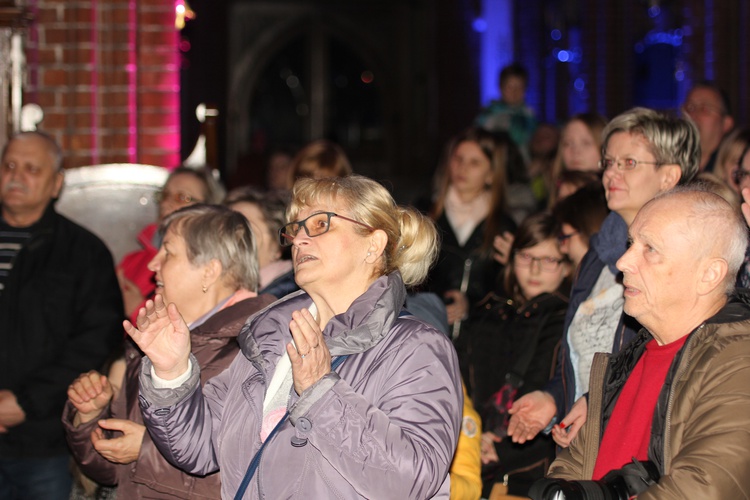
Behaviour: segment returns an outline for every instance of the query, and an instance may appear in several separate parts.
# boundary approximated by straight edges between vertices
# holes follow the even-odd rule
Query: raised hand
[[[140,453],[144,435],[146,430],[145,426],[136,423],[129,420],[121,419],[106,419],[98,422],[100,428],[93,431],[91,435],[91,440],[94,447],[104,458],[114,463],[127,464],[137,460]],[[123,435],[113,438],[106,438],[104,430],[111,431],[120,431]]]
[[[550,394],[540,391],[535,391],[518,398],[508,412],[511,416],[508,428],[508,435],[513,441],[521,444],[536,437],[537,434],[545,428],[556,414],[556,405],[554,399]]]
[[[507,231],[502,234],[494,237],[493,242],[494,251],[493,256],[494,260],[503,265],[507,265],[509,261],[512,246],[514,239],[514,235]]]
[[[293,378],[295,391],[300,394],[331,371],[331,356],[324,339],[320,327],[307,309],[292,312],[292,319],[290,323],[290,329],[295,343],[287,344],[286,349],[291,361]]]
[[[570,411],[562,420],[560,424],[553,427],[552,434],[554,441],[560,446],[564,448],[568,447],[578,433],[580,429],[585,422],[587,417],[587,401],[586,397],[581,397],[575,402]]]
[[[125,320],[123,324],[125,330],[148,357],[152,363],[157,376],[166,380],[171,380],[185,373],[188,368],[188,359],[190,352],[190,333],[187,325],[174,304],[165,305],[161,295],[157,294],[153,300],[148,300],[145,306],[139,310],[136,322],[137,328],[129,321]]]
[[[78,412],[73,423],[76,425],[90,421],[96,418],[111,400],[113,396],[113,389],[107,377],[93,370],[79,376],[68,388],[67,394],[69,399]]]

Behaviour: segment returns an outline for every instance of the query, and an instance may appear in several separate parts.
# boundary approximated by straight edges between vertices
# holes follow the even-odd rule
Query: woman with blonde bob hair
[[[222,498],[449,498],[448,474],[461,422],[462,393],[455,351],[447,337],[403,309],[407,286],[422,281],[435,256],[436,230],[432,222],[415,210],[398,207],[384,187],[365,177],[355,175],[344,178],[299,179],[294,187],[287,223],[279,230],[279,243],[291,247],[296,280],[301,289],[248,319],[238,338],[241,351],[229,369],[200,388],[198,364],[191,358],[189,336],[177,309],[158,298],[140,313],[137,328],[126,321],[126,329],[147,355],[141,375],[141,394],[143,417],[156,445],[170,461],[190,473],[201,475],[222,469]]]

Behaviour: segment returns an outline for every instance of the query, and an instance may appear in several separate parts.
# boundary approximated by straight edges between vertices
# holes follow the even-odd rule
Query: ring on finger
[[[308,352],[303,354],[301,353],[299,353],[301,358],[303,359],[310,353],[310,349]]]

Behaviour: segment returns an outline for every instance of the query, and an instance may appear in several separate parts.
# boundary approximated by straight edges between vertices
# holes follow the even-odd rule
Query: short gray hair
[[[241,288],[257,293],[259,276],[256,242],[249,223],[242,214],[220,205],[197,204],[182,208],[167,216],[161,223],[159,230],[163,236],[169,228],[184,239],[189,263],[196,265],[203,265],[215,259],[222,264],[222,276],[228,278],[229,283],[237,289]]]
[[[45,143],[48,152],[52,160],[54,170],[58,172],[62,171],[63,163],[63,153],[61,148],[54,138],[51,135],[41,131],[25,131],[14,134],[8,141],[3,148],[0,158],[4,158],[8,147],[11,143],[13,141],[17,139],[23,139],[31,137],[35,137],[41,139]]]
[[[725,292],[729,296],[734,290],[738,272],[743,263],[748,245],[748,226],[736,208],[719,195],[713,192],[708,186],[699,183],[695,183],[687,186],[680,186],[656,196],[651,202],[673,198],[683,199],[690,202],[689,207],[684,215],[685,219],[695,219],[701,223],[699,240],[706,243],[703,248],[706,256],[721,257],[727,262],[727,275],[724,280]]]
[[[622,132],[641,136],[647,141],[649,150],[654,157],[658,167],[662,165],[675,164],[680,166],[682,174],[678,184],[683,185],[691,181],[699,169],[701,155],[699,133],[693,122],[689,120],[666,115],[647,108],[637,107],[623,113],[612,119],[603,130],[602,157],[606,154],[607,146],[610,139],[615,133]]]

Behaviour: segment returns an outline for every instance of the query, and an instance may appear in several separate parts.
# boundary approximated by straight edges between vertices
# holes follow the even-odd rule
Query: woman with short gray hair
[[[239,351],[236,337],[247,318],[276,300],[270,295],[257,296],[258,272],[255,241],[249,224],[242,215],[222,206],[200,204],[187,207],[167,215],[159,227],[164,239],[157,254],[148,265],[155,274],[157,296],[179,310],[189,328],[193,355],[201,369],[201,384],[226,369]],[[94,371],[83,374],[70,386],[63,421],[71,450],[82,471],[99,484],[118,484],[118,498],[220,498],[220,482],[218,473],[202,477],[191,476],[174,467],[159,453],[144,425],[138,400],[139,382],[142,355],[131,341],[127,341],[125,349],[126,372],[123,379],[110,372],[109,377]],[[115,437],[108,434],[117,430]]]

